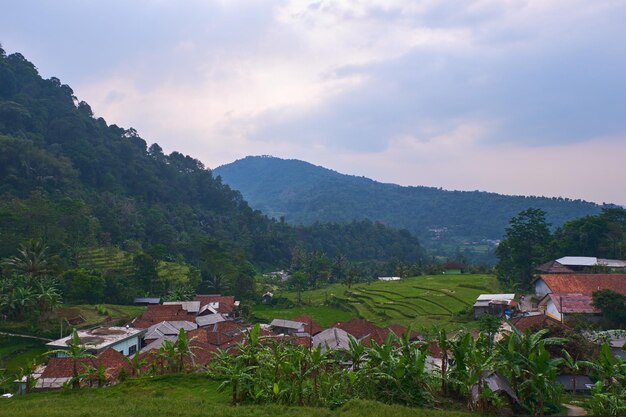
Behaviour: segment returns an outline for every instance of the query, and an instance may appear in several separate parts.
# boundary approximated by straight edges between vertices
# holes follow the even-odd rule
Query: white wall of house
[[[535,292],[537,296],[541,298],[547,294],[552,292],[548,286],[543,279],[539,278],[536,282],[535,280]]]
[[[141,347],[139,337],[135,336],[116,343],[110,346],[112,348],[118,351],[126,356],[130,356],[129,350],[131,346],[136,346],[136,351],[139,351]]]
[[[562,316],[560,312],[558,310],[556,305],[552,300],[548,300],[546,304],[546,314],[551,317],[555,319],[560,321],[562,320]]]

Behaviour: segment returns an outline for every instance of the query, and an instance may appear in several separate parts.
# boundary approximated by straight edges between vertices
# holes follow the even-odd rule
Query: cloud
[[[110,123],[136,128],[149,142],[159,142],[166,151],[177,150],[196,156],[212,167],[249,154],[268,154],[305,159],[343,171],[397,182],[536,194],[583,196],[598,201],[624,199],[613,190],[626,185],[626,179],[617,178],[615,165],[601,163],[603,158],[613,159],[626,141],[626,78],[626,2],[573,0],[529,1],[516,0],[330,1],[275,0],[260,2],[229,0],[172,2],[143,0],[102,2],[69,0],[53,2],[15,1],[0,18],[4,46],[8,50],[18,50],[37,64],[44,76],[58,76]],[[589,181],[567,165],[572,161],[583,163],[587,159]],[[541,183],[538,172],[546,172],[551,181]],[[569,182],[585,185],[569,188]]]

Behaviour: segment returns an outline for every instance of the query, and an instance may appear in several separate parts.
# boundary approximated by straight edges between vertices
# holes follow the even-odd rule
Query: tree
[[[18,247],[18,254],[4,260],[3,265],[11,272],[18,274],[26,275],[30,277],[35,277],[46,274],[50,272],[50,268],[47,252],[47,248],[41,240],[32,239]]]
[[[309,281],[306,275],[302,272],[294,272],[289,278],[287,282],[287,286],[292,290],[297,291],[297,300],[299,304],[302,302],[301,295],[302,291],[306,290]]]
[[[619,326],[624,326],[626,323],[626,296],[611,290],[606,289],[593,292],[592,296],[593,298],[593,305],[597,308],[601,310],[606,319]]]
[[[499,261],[496,267],[499,280],[505,285],[527,289],[530,285],[535,267],[548,259],[551,253],[551,236],[548,224],[545,220],[545,211],[538,209],[529,208],[511,219],[508,226],[505,230],[505,237],[495,250]]]

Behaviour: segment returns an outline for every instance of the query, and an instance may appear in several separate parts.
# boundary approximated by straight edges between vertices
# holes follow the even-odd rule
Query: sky
[[[480,190],[511,194],[557,196],[626,205],[626,2],[619,0],[456,0],[313,1],[165,0],[0,0],[0,42],[8,53],[19,52],[35,64],[44,78],[55,76],[71,86],[78,98],[89,103],[97,116],[123,127],[134,127],[148,143],[158,142],[166,152],[179,151],[201,160],[210,168],[250,155],[269,155],[303,160],[345,173],[406,185],[423,185],[462,190]]]

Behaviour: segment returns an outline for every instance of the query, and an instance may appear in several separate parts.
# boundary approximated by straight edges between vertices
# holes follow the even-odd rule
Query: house
[[[329,350],[347,350],[349,347],[349,341],[351,336],[345,331],[337,327],[333,327],[325,330],[319,333],[312,338],[312,346],[316,347],[320,346],[322,352],[325,352]]]
[[[600,270],[606,270],[618,272],[623,272],[626,268],[626,261],[623,260],[607,259],[593,257],[579,256],[566,256],[556,260],[548,262],[537,267],[536,270],[541,273],[561,273],[592,272]]]
[[[281,319],[275,319],[270,323],[270,327],[275,334],[279,334],[292,335],[298,333],[305,333],[305,323],[298,321],[287,320]]]
[[[530,330],[531,332],[546,328],[557,327],[565,327],[562,322],[544,314],[539,313],[532,315],[522,316],[511,318],[509,321],[512,330],[515,330],[519,334],[523,334],[526,330]]]
[[[234,317],[235,311],[241,303],[232,296],[224,296],[217,294],[213,295],[196,295],[193,300],[200,302],[200,310],[197,315],[210,314],[214,314],[218,313],[226,315],[228,317]]]
[[[589,394],[594,385],[592,380],[588,376],[584,375],[576,375],[562,374],[556,376],[556,383],[560,384],[563,388],[565,392],[576,394]]]
[[[465,265],[463,263],[455,261],[448,261],[442,265],[443,271],[444,269],[443,274],[449,275],[452,274],[461,274],[463,273],[465,269]]]
[[[125,356],[130,356],[140,349],[142,340],[146,330],[139,329],[128,327],[99,327],[99,328],[88,330],[78,330],[77,332],[81,345],[89,352],[96,355],[110,348],[115,350],[121,353]],[[59,350],[56,354],[56,357],[61,358],[67,356],[61,351],[69,348],[67,347],[70,342],[71,336],[69,336],[50,342],[46,344],[49,348]]]
[[[545,263],[536,267],[534,270],[542,274],[557,274],[564,273],[569,274],[574,273],[574,270],[566,266],[561,264],[558,261],[554,260]]]
[[[186,332],[196,329],[198,326],[196,323],[188,321],[164,321],[153,325],[148,328],[144,336],[144,340],[146,343],[150,343],[165,336],[172,336],[176,337],[179,333],[181,328]]]
[[[221,314],[217,313],[219,314],[213,314],[202,316],[200,316],[196,317],[196,324],[200,327],[204,327],[216,324],[216,323],[223,322],[229,320],[225,315]]]
[[[572,293],[590,295],[599,290],[608,289],[626,295],[626,274],[541,274],[533,281],[536,297],[543,298],[546,294],[553,293],[561,293],[559,294]]]
[[[151,305],[160,304],[160,298],[140,297],[134,299],[134,304],[136,305],[140,305],[144,306]]]
[[[519,400],[507,379],[498,373],[493,371],[484,371],[481,375],[484,385],[488,387],[492,392],[507,400],[510,406],[515,407],[519,404]],[[480,402],[479,388],[478,384],[474,384],[471,388],[471,395],[472,401],[475,405]]]
[[[266,304],[271,302],[273,298],[273,293],[268,291],[264,295],[263,293],[262,299],[262,303]]]
[[[148,305],[146,309],[142,315],[134,319],[129,325],[136,328],[142,329],[146,329],[153,325],[166,321],[182,321],[195,322],[196,313],[190,313],[183,308],[182,304],[171,304],[169,305]]]
[[[302,315],[295,317],[291,320],[304,323],[304,332],[309,334],[309,335],[313,336],[321,332],[324,329],[320,325],[313,320],[310,316],[306,315]]]
[[[112,348],[108,348],[92,358],[79,358],[57,357],[50,358],[47,364],[39,367],[35,371],[32,376],[35,381],[34,390],[39,391],[45,390],[60,389],[66,384],[71,382],[76,373],[83,374],[89,368],[97,369],[101,367],[105,370],[104,379],[106,385],[114,383],[118,378],[122,371],[129,372],[131,368],[130,364],[120,352]],[[18,388],[18,393],[22,394],[26,393],[27,377],[21,379],[16,381]],[[98,386],[100,382],[92,376],[92,378],[86,377],[79,383],[83,385]]]
[[[477,319],[486,314],[499,316],[510,315],[517,307],[517,302],[514,302],[515,294],[480,294],[473,306],[474,312],[474,318]]]
[[[200,309],[200,302],[198,301],[171,301],[169,302],[164,302],[163,305],[180,305],[182,309],[192,314],[198,314],[198,313]]]
[[[548,293],[539,301],[539,308],[544,311],[547,316],[555,320],[562,322],[567,322],[568,317],[571,318],[575,315],[579,315],[584,314],[587,319],[595,317],[599,319],[602,315],[601,311],[593,306],[593,300],[591,295],[576,293]]]
[[[399,281],[402,279],[399,277],[392,276],[390,277],[378,277],[378,280],[381,281]]]

